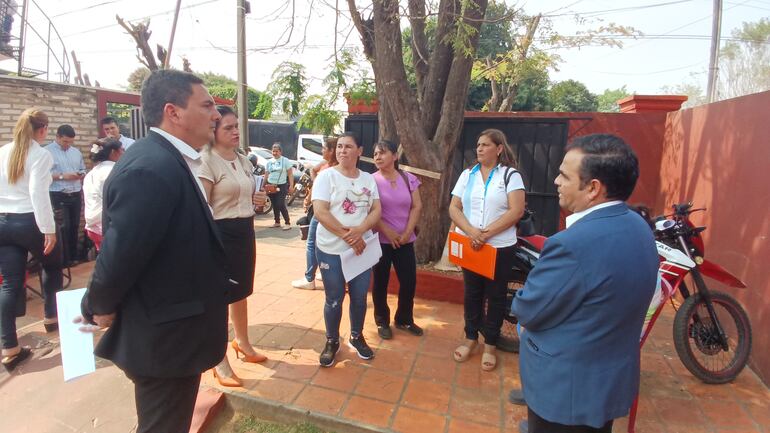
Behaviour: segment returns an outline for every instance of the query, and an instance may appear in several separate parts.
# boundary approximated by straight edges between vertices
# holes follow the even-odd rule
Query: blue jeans
[[[318,220],[312,217],[309,224],[308,230],[308,234],[306,242],[306,259],[307,267],[305,275],[306,280],[309,282],[313,281],[315,278],[316,271],[318,267],[316,256],[316,250],[315,241],[318,224]]]
[[[0,270],[3,278],[0,287],[0,339],[3,349],[18,347],[15,319],[24,315],[26,311],[26,292],[24,288],[26,273],[27,255],[30,251],[42,264],[42,290],[44,297],[44,318],[57,318],[56,293],[62,289],[62,256],[61,245],[58,241],[49,255],[43,255],[44,237],[37,226],[33,213],[24,214],[0,214]]]
[[[345,292],[345,281],[342,270],[340,256],[326,253],[316,248],[317,258],[323,281],[325,292],[324,316],[327,339],[339,340],[339,330],[342,314],[342,305]],[[350,300],[349,310],[351,326],[351,339],[361,335],[366,314],[368,290],[371,278],[371,269],[357,276],[347,283]]]

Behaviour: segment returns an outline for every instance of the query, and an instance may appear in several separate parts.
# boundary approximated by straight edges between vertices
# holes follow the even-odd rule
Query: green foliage
[[[145,78],[151,73],[150,69],[144,67],[140,67],[131,72],[128,78],[128,83],[127,90],[136,92],[141,91],[142,84]]]
[[[743,22],[740,28],[733,29],[732,36],[736,39],[726,42],[720,52],[720,64],[719,74],[720,80],[719,99],[730,98],[763,91],[770,90],[770,18],[761,18],[758,22]]]
[[[601,95],[597,95],[598,111],[603,112],[619,112],[620,108],[617,101],[630,95],[625,85],[617,89],[606,89]]]
[[[280,108],[282,112],[293,119],[298,117],[300,113],[300,109],[306,95],[307,88],[305,72],[305,67],[297,63],[285,61],[280,64],[274,71],[272,75],[272,80],[268,87],[268,91]]]
[[[211,95],[225,99],[236,100],[236,106],[238,105],[237,101],[238,85],[237,81],[221,74],[209,72],[198,75],[203,79],[206,87]],[[250,119],[268,119],[272,114],[272,98],[267,93],[260,92],[250,87],[247,90],[248,105],[247,110]]]
[[[298,123],[298,127],[310,129],[315,132],[319,132],[325,135],[331,135],[340,124],[341,116],[340,112],[334,109],[326,98],[318,95],[312,95],[304,102],[302,110],[303,114]]]
[[[512,111],[547,111],[551,110],[550,105],[549,94],[550,78],[547,70],[532,70],[520,80],[516,97],[513,101]]]
[[[549,99],[551,111],[564,112],[587,112],[596,111],[598,107],[597,98],[588,90],[584,84],[574,80],[566,80],[553,85],[549,93]]]
[[[455,30],[454,34],[450,35],[450,42],[455,52],[467,57],[474,57],[476,53],[476,49],[471,42],[472,38],[476,35],[477,31],[471,24],[466,22],[462,18],[470,8],[478,9],[479,7],[477,3],[473,0],[461,0],[461,9],[455,21]]]
[[[691,74],[689,80],[677,85],[668,85],[661,87],[660,92],[667,95],[685,95],[689,99],[682,104],[682,108],[690,108],[708,103],[706,97],[703,87],[698,82],[699,80],[694,76],[697,74]]]
[[[367,104],[370,104],[377,99],[376,87],[373,79],[362,78],[348,88],[347,96],[351,100],[358,100],[363,101]]]

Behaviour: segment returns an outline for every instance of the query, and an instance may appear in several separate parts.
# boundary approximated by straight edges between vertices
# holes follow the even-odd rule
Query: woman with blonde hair
[[[256,352],[249,341],[247,314],[247,298],[253,291],[255,257],[254,206],[264,205],[266,198],[264,191],[255,191],[255,180],[252,174],[252,165],[246,157],[238,153],[239,139],[238,119],[234,111],[226,106],[217,107],[222,118],[216,124],[213,143],[204,150],[201,157],[202,163],[198,175],[203,185],[225,248],[227,262],[231,277],[238,284],[230,289],[230,305],[229,312],[234,331],[234,340],[230,343],[238,358],[242,354],[244,362],[255,363],[265,361],[267,357]],[[221,385],[233,387],[242,386],[242,381],[232,370],[226,355],[223,360],[214,368],[213,373]]]
[[[26,302],[24,288],[27,256],[30,252],[42,264],[42,286],[44,297],[45,329],[49,332],[57,331],[58,327],[55,293],[62,288],[62,259],[56,236],[56,225],[48,191],[52,180],[50,173],[54,163],[51,154],[39,145],[48,135],[48,116],[37,108],[31,108],[24,111],[19,118],[13,131],[14,141],[0,147],[0,271],[2,275],[2,284],[0,288],[0,338],[2,345],[2,364],[9,372],[31,355],[31,348],[20,347],[17,339],[15,319],[25,314]]]

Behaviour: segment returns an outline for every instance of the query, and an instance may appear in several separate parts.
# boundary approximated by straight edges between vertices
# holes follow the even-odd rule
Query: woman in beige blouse
[[[246,157],[236,152],[239,145],[238,119],[232,109],[222,105],[218,110],[222,117],[216,126],[214,142],[203,151],[199,176],[202,182],[225,248],[227,261],[231,276],[238,284],[231,289],[230,306],[230,317],[233,324],[235,338],[231,344],[238,358],[242,355],[245,362],[257,363],[267,359],[264,355],[258,354],[251,345],[248,339],[247,324],[247,298],[253,291],[255,255],[255,234],[253,224],[254,206],[264,205],[266,198],[264,191],[255,192],[255,183],[252,173],[253,166]],[[242,382],[232,370],[226,356],[214,370],[214,375],[222,386],[241,386]]]

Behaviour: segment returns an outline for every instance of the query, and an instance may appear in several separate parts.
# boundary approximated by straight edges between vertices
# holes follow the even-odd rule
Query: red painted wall
[[[747,310],[753,327],[753,347],[751,365],[766,384],[770,384],[770,320],[770,223],[768,208],[770,200],[770,138],[767,113],[770,106],[770,91],[667,114],[668,115],[661,157],[659,187],[655,208],[660,214],[673,203],[691,201],[698,207],[707,207],[708,211],[693,214],[693,223],[709,227],[704,233],[707,258],[721,265],[747,283],[748,289],[732,289],[707,279],[709,286],[735,296]]]

